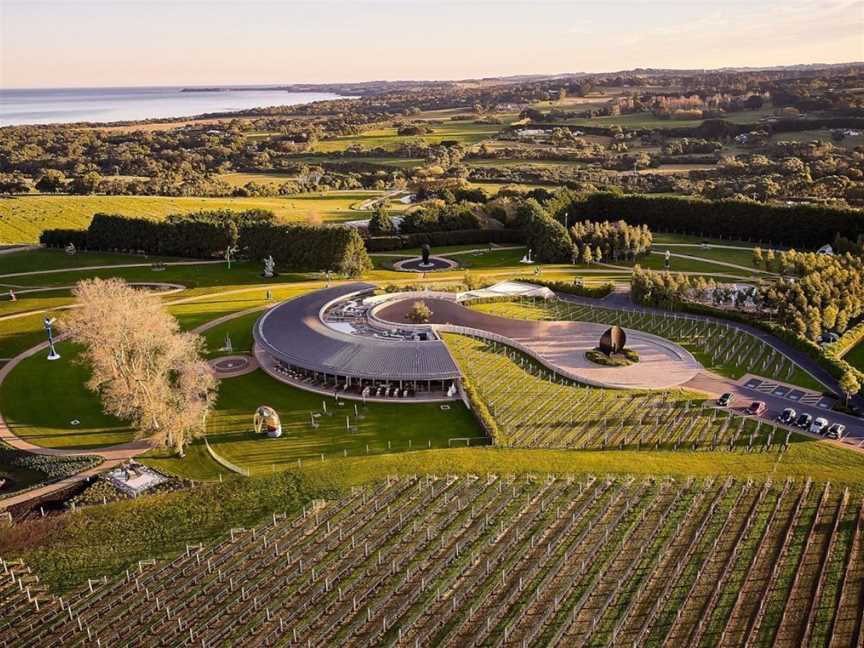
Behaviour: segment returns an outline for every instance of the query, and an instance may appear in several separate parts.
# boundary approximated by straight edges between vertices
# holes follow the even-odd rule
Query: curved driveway
[[[659,389],[677,386],[687,382],[696,376],[702,368],[689,352],[668,340],[636,330],[627,329],[627,346],[640,354],[640,362],[624,367],[609,367],[596,364],[586,359],[585,352],[596,347],[603,332],[608,329],[607,325],[574,321],[551,322],[505,318],[473,310],[454,302],[441,299],[428,298],[424,300],[433,312],[429,323],[454,325],[493,333],[512,340],[542,361],[557,369],[564,375],[588,384],[616,388]],[[405,299],[388,304],[375,312],[379,319],[404,325],[415,299]]]

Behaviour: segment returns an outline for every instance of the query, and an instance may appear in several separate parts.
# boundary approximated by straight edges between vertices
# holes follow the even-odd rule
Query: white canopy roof
[[[503,281],[486,288],[460,293],[459,300],[505,296],[516,297],[520,296],[533,297],[539,297],[545,299],[555,298],[554,292],[547,287],[520,281]]]

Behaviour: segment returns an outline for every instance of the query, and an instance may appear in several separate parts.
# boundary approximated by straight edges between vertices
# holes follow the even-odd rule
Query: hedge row
[[[371,252],[382,252],[417,247],[424,244],[432,246],[441,246],[475,244],[525,244],[526,236],[523,231],[512,229],[482,229],[480,230],[460,230],[371,237],[365,240],[366,248]]]
[[[808,205],[778,205],[739,200],[711,200],[683,197],[636,195],[624,195],[611,192],[599,192],[576,197],[565,209],[571,223],[575,220],[610,221],[624,220],[632,225],[648,225],[652,230],[677,232],[695,235],[761,241],[803,248],[814,248],[833,241],[838,233],[852,240],[864,233],[864,214],[861,210]],[[561,210],[556,216],[563,220],[565,210]]]
[[[835,342],[825,347],[826,352],[832,353],[838,357],[843,357],[860,342],[864,339],[864,322],[862,322],[849,329]]]
[[[263,259],[271,254],[279,267],[300,271],[332,270],[340,274],[356,276],[372,268],[363,240],[356,228],[291,224],[281,225],[260,224],[246,227],[241,231],[240,244],[245,255],[253,259]]]
[[[517,277],[516,280],[543,286],[557,292],[598,299],[605,297],[611,293],[614,289],[614,284],[610,282],[597,285],[587,285],[579,283],[560,281],[543,280],[533,276],[524,276],[522,277]]]
[[[163,221],[104,214],[96,214],[87,230],[45,230],[40,237],[40,242],[49,247],[64,247],[71,242],[81,249],[141,253],[165,256],[200,258],[222,257],[229,246],[238,245],[240,254],[257,261],[272,255],[278,266],[293,271],[310,271],[329,270],[354,277],[372,266],[358,231],[354,228],[297,224],[281,225],[275,223],[272,213],[254,210],[249,212],[204,212],[182,216],[172,216]]]

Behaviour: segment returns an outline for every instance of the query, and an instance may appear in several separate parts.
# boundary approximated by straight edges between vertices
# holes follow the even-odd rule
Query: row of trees
[[[746,239],[803,247],[812,247],[817,244],[831,242],[837,234],[854,240],[864,232],[864,222],[860,210],[806,205],[776,205],[740,200],[721,200],[717,201],[665,196],[627,195],[611,192],[578,194],[563,190],[550,209],[551,215],[561,223],[587,219],[594,221],[622,219],[633,225],[646,225],[654,231],[669,231],[741,240]]]
[[[801,253],[794,250],[777,254],[776,266],[792,277],[787,277],[775,282],[766,283],[759,288],[764,311],[775,314],[782,324],[797,334],[818,342],[826,330],[842,334],[848,327],[850,321],[855,321],[864,315],[864,261],[862,257],[849,254],[832,256],[814,253]]]
[[[610,259],[614,261],[621,259],[632,259],[645,254],[650,250],[653,240],[652,234],[646,225],[632,226],[622,220],[614,222],[607,221],[595,222],[585,220],[578,222],[571,226],[569,232],[573,242],[581,251],[587,246],[592,250],[599,250],[601,258]]]
[[[355,228],[298,224],[279,224],[272,212],[261,210],[238,212],[223,210],[171,216],[162,221],[105,214],[96,214],[87,230],[45,230],[40,237],[40,243],[50,247],[63,247],[71,243],[82,249],[144,253],[153,255],[204,258],[223,258],[230,249],[236,255],[256,260],[272,255],[283,268],[298,271],[329,270],[350,276],[358,275],[372,266],[362,239]]]

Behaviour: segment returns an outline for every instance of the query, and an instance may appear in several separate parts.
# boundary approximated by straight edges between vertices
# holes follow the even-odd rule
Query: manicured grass
[[[150,257],[139,255],[103,253],[80,251],[73,255],[68,254],[62,249],[38,248],[0,255],[0,275],[15,273],[105,265],[147,263],[159,261],[181,260],[165,257]]]
[[[211,458],[202,439],[197,439],[185,448],[185,456],[181,458],[170,450],[164,449],[154,449],[137,459],[142,462],[164,473],[198,481],[218,480],[222,474],[223,478],[234,475]]]
[[[71,290],[62,288],[55,290],[42,291],[31,293],[22,293],[18,291],[16,301],[12,301],[8,298],[6,289],[0,289],[0,317],[7,316],[14,314],[44,309],[52,309],[72,303]]]
[[[85,387],[90,371],[78,360],[78,350],[73,344],[60,342],[57,347],[62,359],[48,362],[43,351],[23,360],[0,386],[0,410],[14,434],[30,442],[44,447],[59,448],[94,449],[127,442],[133,439],[133,432],[126,424],[113,417],[103,414],[98,396]],[[77,425],[70,423],[76,419],[81,422]]]
[[[43,326],[43,318],[47,315],[43,313],[18,317],[6,320],[0,320],[0,358],[11,358],[45,340],[45,332]]]
[[[201,198],[146,196],[102,196],[28,195],[0,200],[0,243],[34,243],[45,228],[86,228],[95,213],[101,212],[159,219],[171,214],[184,213],[202,210],[229,209],[233,210],[264,209],[273,211],[282,221],[325,222],[351,220],[362,217],[362,213],[351,209],[351,205],[381,195],[381,191],[342,191],[336,192],[303,194],[274,198]]]
[[[264,311],[262,310],[254,313],[232,319],[205,331],[203,335],[206,341],[208,357],[214,357],[237,354],[250,354],[253,342],[252,329],[255,322],[260,318]],[[226,335],[230,336],[233,351],[231,352],[221,350],[225,343]]]
[[[751,271],[714,263],[710,260],[701,260],[671,256],[669,272],[683,272],[691,274],[702,274],[706,275],[717,274],[730,275],[736,277],[746,278],[760,273],[756,268]],[[613,265],[630,267],[638,263],[643,269],[666,270],[665,263],[665,249],[661,246],[655,246],[654,251],[650,254],[640,257],[636,262],[603,260]],[[691,254],[691,248],[681,248],[680,254]],[[673,255],[680,252],[673,248],[669,248]]]
[[[859,370],[864,371],[864,342],[860,342],[847,352],[842,358]]]
[[[322,453],[329,459],[342,457],[346,451],[349,456],[365,455],[367,446],[369,453],[403,452],[414,448],[446,448],[450,438],[479,437],[483,435],[472,415],[460,401],[449,403],[449,411],[443,411],[438,404],[398,404],[370,403],[365,407],[356,401],[344,400],[342,406],[331,396],[326,397],[288,386],[259,370],[247,375],[222,381],[217,406],[208,419],[208,439],[212,448],[221,456],[238,465],[258,473],[296,467],[298,458],[304,462],[321,460]],[[275,408],[282,420],[283,436],[277,440],[256,435],[252,429],[252,417],[256,407],[267,404]],[[313,428],[310,421],[313,413],[318,413],[318,428]],[[346,430],[346,416],[357,430]],[[362,419],[358,420],[354,412],[355,402]],[[323,412],[322,400],[327,402],[327,414]]]

